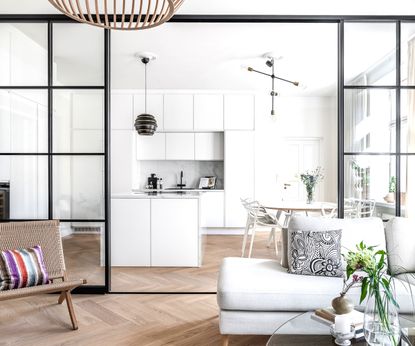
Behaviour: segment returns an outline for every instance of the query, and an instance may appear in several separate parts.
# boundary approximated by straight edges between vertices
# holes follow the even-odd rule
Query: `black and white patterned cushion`
[[[301,275],[327,276],[332,277],[341,277],[343,274],[341,252],[341,230],[317,231],[290,230],[288,242],[288,272]]]

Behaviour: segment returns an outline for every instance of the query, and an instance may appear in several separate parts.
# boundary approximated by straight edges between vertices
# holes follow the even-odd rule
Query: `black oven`
[[[0,181],[0,220],[6,220],[10,218],[9,209],[10,211],[10,182],[8,181]]]

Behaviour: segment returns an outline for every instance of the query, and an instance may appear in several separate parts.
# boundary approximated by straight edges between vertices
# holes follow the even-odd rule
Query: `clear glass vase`
[[[314,185],[313,187],[309,186],[306,186],[307,200],[306,199],[307,204],[309,204],[313,203],[314,199]]]
[[[382,346],[395,346],[399,345],[400,337],[400,330],[399,317],[397,309],[393,302],[389,300],[383,290],[376,290],[368,299],[365,310],[364,319],[364,335],[367,343],[373,346],[377,345]]]

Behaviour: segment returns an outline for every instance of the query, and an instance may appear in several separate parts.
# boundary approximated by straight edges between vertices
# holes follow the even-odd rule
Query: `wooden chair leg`
[[[71,295],[70,291],[65,291],[64,294],[65,298],[67,302],[67,305],[71,321],[73,329],[76,330],[78,329],[78,324],[76,318]]]
[[[223,335],[222,338],[222,346],[228,346],[229,344],[229,340],[230,336],[228,335]]]
[[[63,292],[62,291],[58,299],[58,304],[62,304],[65,299],[65,293]]]

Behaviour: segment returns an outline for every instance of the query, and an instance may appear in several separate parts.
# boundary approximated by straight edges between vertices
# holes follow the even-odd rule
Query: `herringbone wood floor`
[[[203,263],[201,268],[170,268],[112,267],[112,291],[117,292],[216,292],[217,276],[220,263],[224,257],[234,256],[239,257],[241,253],[242,235],[210,235],[205,237]],[[77,278],[86,278],[89,284],[103,284],[104,271],[99,262],[99,236],[82,234],[68,237],[64,239],[63,243],[66,263],[70,277]],[[266,248],[269,232],[257,232],[255,239],[253,257],[262,258],[276,258],[274,247]]]
[[[79,323],[79,328],[76,332],[70,329],[70,322],[66,306],[57,304],[58,295],[47,295],[0,302],[0,345],[9,346],[48,346],[52,345],[101,346],[129,345],[133,346],[160,346],[164,345],[185,346],[206,346],[220,345],[221,338],[218,328],[218,311],[215,294],[193,295],[118,295],[113,294],[102,296],[86,296],[78,295],[74,296],[75,309]],[[254,346],[265,345],[268,337],[264,336],[231,336],[230,346]]]

